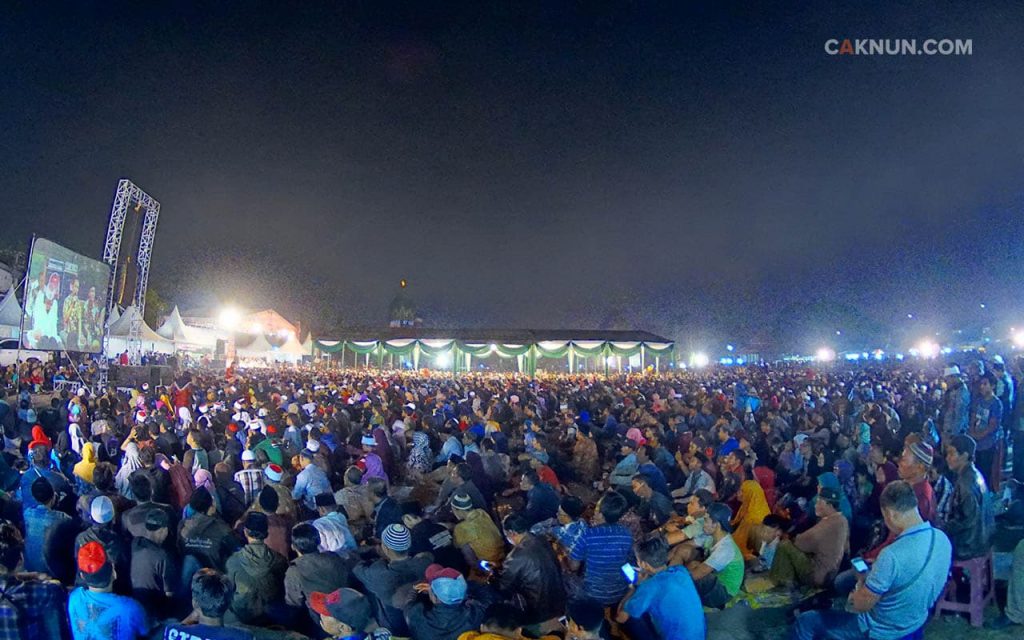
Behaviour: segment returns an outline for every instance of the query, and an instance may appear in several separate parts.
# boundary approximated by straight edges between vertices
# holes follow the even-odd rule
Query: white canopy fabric
[[[215,331],[186,325],[182,319],[179,309],[176,305],[170,314],[156,331],[160,336],[175,343],[179,348],[188,345],[211,348],[216,344],[217,336]]]
[[[247,345],[236,347],[237,354],[241,357],[258,358],[270,358],[274,349],[270,343],[263,334],[257,334],[254,340]]]
[[[308,351],[303,344],[299,342],[296,336],[292,334],[287,341],[271,353],[271,358],[276,361],[295,362],[301,361],[302,357],[311,355],[311,343]]]
[[[119,319],[121,314],[120,313],[119,308],[115,305],[107,317],[106,324],[108,327]]]
[[[131,305],[124,310],[114,322],[110,323],[108,329],[109,337],[107,351],[108,357],[112,357],[126,350],[133,319],[142,320],[140,334],[143,352],[174,353],[174,343],[153,331],[142,319],[137,307]]]
[[[0,304],[0,337],[18,337],[22,314],[22,309],[17,300],[14,286],[12,285],[7,292]]]

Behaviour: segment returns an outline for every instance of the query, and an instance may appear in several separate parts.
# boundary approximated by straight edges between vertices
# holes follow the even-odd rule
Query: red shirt
[[[541,481],[550,485],[556,489],[560,489],[560,483],[556,474],[548,465],[542,465],[538,470],[538,476]]]

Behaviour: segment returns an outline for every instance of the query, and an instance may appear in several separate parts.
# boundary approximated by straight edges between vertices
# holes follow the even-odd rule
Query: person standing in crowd
[[[236,620],[248,624],[264,624],[281,617],[279,612],[275,611],[275,605],[281,598],[287,562],[280,554],[268,548],[265,543],[268,533],[268,522],[266,514],[251,511],[246,517],[243,527],[246,545],[230,557],[226,564],[226,575],[236,587],[230,610]]]
[[[145,637],[149,630],[149,625],[145,611],[135,599],[112,593],[115,571],[101,545],[95,542],[89,542],[79,549],[77,556],[78,570],[84,585],[73,590],[68,598],[68,612],[71,622],[71,629],[74,640],[135,640]]]
[[[163,640],[256,640],[251,632],[244,629],[225,625],[224,618],[234,596],[234,587],[231,581],[221,573],[213,569],[206,568],[198,570],[191,580],[191,600],[192,612],[181,624],[170,624],[165,627]]]
[[[995,394],[996,378],[990,373],[985,373],[976,382],[977,395],[972,402],[968,434],[976,441],[975,463],[985,480],[986,486],[998,491],[1001,483],[1004,438],[1003,437],[1003,404]]]
[[[68,618],[63,614],[66,609],[66,593],[58,581],[44,575],[16,572],[22,562],[25,545],[22,535],[14,525],[3,521],[0,525],[0,595],[0,637],[7,639],[23,638],[27,639],[62,638],[67,636]]]
[[[953,493],[950,502],[949,514],[945,524],[945,531],[952,543],[954,556],[958,560],[966,560],[986,554],[993,525],[993,516],[984,478],[974,464],[976,443],[969,435],[959,435],[952,438],[946,448],[946,464],[955,478]]]

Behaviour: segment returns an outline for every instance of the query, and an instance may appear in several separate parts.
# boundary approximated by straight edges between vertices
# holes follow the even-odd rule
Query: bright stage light
[[[830,362],[835,360],[836,356],[835,351],[827,347],[822,347],[817,350],[815,358],[818,362]]]
[[[693,353],[690,358],[690,365],[696,368],[701,368],[705,367],[709,364],[710,360],[708,354],[697,352],[699,353]]]
[[[1019,348],[1024,348],[1024,330],[1019,331],[1015,331],[1012,336],[1012,340],[1015,346]]]
[[[607,366],[613,366],[616,362],[616,358],[613,356],[608,356],[605,362]]]
[[[218,322],[221,328],[227,331],[236,331],[242,319],[241,313],[237,308],[228,306],[222,309],[218,317]]]
[[[435,366],[439,368],[445,368],[449,367],[452,363],[452,357],[450,352],[445,352],[440,354],[435,357]]]
[[[924,340],[918,344],[916,349],[920,357],[930,359],[937,357],[941,350],[939,345],[933,341],[929,340]]]

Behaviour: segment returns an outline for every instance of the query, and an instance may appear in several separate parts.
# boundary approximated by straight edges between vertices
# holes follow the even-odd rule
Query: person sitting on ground
[[[146,613],[140,604],[130,597],[114,594],[112,590],[115,570],[99,542],[88,542],[77,553],[77,564],[84,586],[73,589],[68,600],[68,614],[71,621],[71,629],[74,640],[134,640],[145,637],[149,630]]]
[[[521,617],[521,611],[512,605],[505,603],[496,603],[489,607],[485,614],[479,631],[468,631],[458,636],[458,640],[521,640],[525,637]],[[539,640],[557,640],[557,636],[542,636]]]
[[[823,486],[815,503],[815,514],[819,520],[814,526],[795,537],[793,541],[783,541],[778,545],[768,578],[777,586],[792,586],[801,585],[815,587],[825,586],[834,578],[849,543],[849,524],[840,511],[841,490]]]
[[[670,560],[670,565],[686,564],[702,556],[705,551],[709,548],[712,541],[710,536],[704,532],[704,522],[707,515],[707,508],[714,503],[714,498],[710,491],[703,489],[699,489],[689,497],[687,505],[687,513],[682,527],[671,522],[664,527],[665,537],[671,547]]]
[[[570,564],[575,572],[583,564],[583,586],[586,597],[606,606],[611,606],[619,602],[626,591],[628,584],[620,568],[628,561],[632,553],[633,537],[629,529],[619,522],[627,509],[626,499],[618,492],[613,491],[606,494],[599,500],[593,519],[593,525],[580,535],[569,551]]]
[[[633,477],[631,488],[633,492],[639,500],[636,511],[646,531],[663,526],[675,512],[672,502],[665,494],[655,490],[651,485],[650,476],[640,473]]]
[[[908,638],[924,626],[931,609],[944,589],[952,561],[951,543],[944,533],[922,520],[917,510],[917,501],[914,490],[904,481],[894,481],[885,488],[880,497],[880,506],[886,526],[897,535],[895,541],[882,550],[869,572],[858,575],[856,589],[850,594],[846,611],[830,610],[812,610],[798,616],[792,636],[798,640],[812,640],[842,638]]]
[[[526,494],[527,502],[523,514],[531,526],[548,519],[556,517],[560,502],[557,492],[550,484],[541,481],[536,470],[528,467],[521,475],[520,487]]]
[[[538,628],[542,631],[562,614],[566,598],[564,586],[557,559],[550,545],[544,540],[529,533],[529,521],[521,514],[511,514],[503,520],[504,535],[514,546],[507,556],[498,579],[498,590],[505,599],[522,601],[524,610],[522,618],[524,625]]]
[[[320,626],[332,639],[343,640],[388,640],[393,636],[387,629],[378,627],[372,616],[372,607],[368,598],[354,589],[344,588],[328,593],[317,592],[310,595],[310,608],[318,617]]]
[[[199,566],[215,568],[221,570],[226,564],[228,557],[241,547],[241,541],[217,515],[211,494],[204,488],[199,488],[191,496],[188,511],[190,515],[181,522],[178,532],[178,545],[182,556],[193,555]]]
[[[732,513],[727,505],[720,503],[714,503],[709,506],[704,522],[704,533],[712,538],[707,558],[703,561],[691,561],[687,566],[699,595],[704,606],[722,609],[739,591],[743,582],[745,570],[743,556],[730,534]]]
[[[253,634],[249,630],[225,625],[223,620],[234,595],[234,586],[225,575],[211,568],[202,568],[194,575],[191,582],[191,600],[192,612],[182,623],[166,625],[163,640],[254,640]]]
[[[425,570],[425,582],[416,584],[414,589],[419,595],[406,611],[406,618],[413,640],[446,640],[477,628],[483,619],[483,605],[474,600],[466,600],[467,584],[465,578],[456,570],[432,564]]]
[[[479,561],[483,560],[493,563],[500,563],[504,557],[504,539],[488,513],[482,509],[475,508],[469,495],[459,490],[451,498],[452,511],[457,521],[453,531],[454,544],[463,554],[469,566],[477,566]]]
[[[631,583],[626,595],[619,607],[617,621],[625,626],[631,640],[654,640],[660,638],[671,638],[675,640],[704,640],[706,633],[702,604],[690,575],[685,567],[668,567],[669,544],[662,535],[654,535],[637,546],[638,581]]]
[[[348,525],[347,519],[337,504],[334,495],[330,491],[317,496],[315,500],[319,517],[312,522],[313,526],[317,528],[320,533],[322,548],[321,550],[330,552],[343,553],[356,550],[358,545]]]
[[[377,622],[397,635],[409,635],[402,610],[411,594],[405,592],[402,588],[422,581],[426,569],[433,561],[432,555],[426,552],[410,558],[411,535],[407,527],[402,524],[391,524],[383,530],[379,547],[380,558],[369,564],[358,565],[353,570],[353,575],[357,578],[369,595],[376,599],[374,608],[377,613]]]

